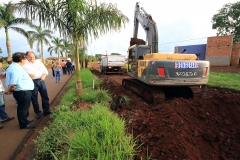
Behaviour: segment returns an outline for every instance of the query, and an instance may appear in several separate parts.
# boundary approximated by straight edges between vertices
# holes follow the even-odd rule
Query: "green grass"
[[[211,72],[210,71],[209,79],[208,86],[212,86],[224,88],[228,88],[238,90],[240,90],[240,74],[223,73]]]
[[[91,81],[94,80],[95,84],[98,85],[102,82],[97,80],[88,69],[81,71],[82,85],[84,89],[84,93],[80,97],[76,96],[75,88],[76,86],[75,76],[68,85],[69,89],[62,98],[59,105],[55,107],[52,115],[51,116],[52,121],[49,124],[49,126],[40,131],[40,134],[35,141],[37,159],[74,160],[78,159],[81,160],[89,160],[96,159],[103,160],[108,159],[114,160],[133,159],[133,156],[138,152],[134,149],[136,145],[135,140],[132,135],[126,134],[125,122],[111,111],[109,108],[109,104],[111,100],[110,96],[107,90],[96,89],[92,88],[92,84]],[[79,104],[80,101],[88,102],[92,104],[92,108],[88,110],[76,110],[75,104]],[[127,96],[122,100],[128,101]]]

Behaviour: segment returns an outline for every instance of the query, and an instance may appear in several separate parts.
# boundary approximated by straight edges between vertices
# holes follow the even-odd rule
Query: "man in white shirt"
[[[44,115],[48,115],[51,114],[49,103],[49,100],[46,85],[44,80],[48,74],[48,70],[47,69],[41,61],[35,60],[35,56],[34,52],[30,51],[29,50],[26,54],[27,61],[23,67],[24,69],[30,76],[33,80],[34,84],[34,88],[32,92],[32,96],[31,99],[35,114],[36,114],[35,118],[39,119],[41,116],[41,110],[39,109],[38,96],[38,92],[40,93],[42,100],[42,107]]]

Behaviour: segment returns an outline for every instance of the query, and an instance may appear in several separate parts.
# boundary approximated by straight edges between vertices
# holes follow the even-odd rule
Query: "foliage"
[[[130,98],[126,96],[122,96],[120,100],[120,104],[125,103],[129,103],[130,99]]]
[[[212,27],[213,29],[217,29],[217,35],[226,35],[230,34],[234,35],[234,39],[233,37],[234,42],[240,42],[240,5],[240,1],[237,1],[239,2],[225,4],[218,12],[218,13],[213,16],[212,21]]]
[[[47,29],[43,30],[41,26],[32,25],[30,26],[36,30],[37,31],[28,31],[28,43],[30,46],[30,48],[33,48],[33,43],[36,42],[37,42],[37,51],[40,52],[41,50],[41,54],[42,62],[44,62],[44,49],[43,45],[45,44],[46,45],[50,45],[49,40],[46,38],[52,38],[52,31],[51,31]]]
[[[207,85],[211,86],[215,86],[225,88],[229,88],[233,89],[238,90],[240,91],[240,82],[239,84],[240,75],[238,74],[224,73],[210,72],[209,79],[209,81]]]
[[[25,18],[18,18],[14,16],[15,6],[10,2],[9,2],[6,4],[0,5],[0,29],[3,27],[5,29],[6,43],[7,50],[8,54],[8,58],[11,58],[12,56],[12,49],[10,41],[9,32],[8,34],[9,29],[13,30],[21,34],[25,37],[27,38],[28,37],[28,33],[23,29],[15,26],[21,24],[26,24],[30,25],[32,23]]]
[[[100,80],[96,80],[95,76],[93,75],[89,69],[84,69],[86,70],[82,70],[80,73],[81,78],[82,76],[82,84],[84,88],[89,88],[93,87],[93,81],[94,79],[94,83],[97,87],[101,82]]]
[[[53,51],[54,52],[56,52],[54,53],[58,55],[58,62],[60,65],[60,53],[63,57],[63,47],[64,47],[62,43],[62,40],[58,38],[53,38],[53,40],[51,41],[54,46],[50,46],[48,49],[48,53],[49,51],[51,56]]]
[[[134,149],[136,143],[132,136],[133,135],[126,135],[125,122],[109,110],[106,103],[99,103],[99,98],[101,96],[95,94],[102,93],[106,97],[110,98],[107,92],[99,90],[101,89],[94,90],[87,81],[95,76],[87,69],[81,71],[81,77],[84,82],[82,83],[85,90],[84,94],[89,94],[85,97],[93,97],[92,94],[98,98],[93,101],[93,106],[88,110],[76,110],[72,102],[78,100],[80,97],[74,96],[75,80],[70,80],[69,89],[61,100],[60,104],[55,108],[53,113],[51,116],[52,122],[40,132],[40,136],[35,140],[37,159],[62,159],[60,160],[69,159],[67,160],[76,159],[126,159],[132,159],[136,152]],[[105,102],[109,100],[101,99]],[[84,99],[81,95],[80,99]]]
[[[65,52],[65,57],[68,58],[69,54],[69,53],[74,52],[73,49],[73,45],[70,43],[71,42],[65,39],[60,40],[62,41],[62,52]],[[72,60],[75,58],[71,57]]]
[[[76,78],[78,78],[80,70],[79,63],[79,52],[78,48],[80,44],[85,44],[83,42],[88,42],[88,38],[91,37],[97,38],[101,35],[113,30],[118,30],[129,20],[122,12],[118,10],[116,5],[103,3],[99,3],[98,1],[94,0],[61,0],[63,1],[55,0],[50,1],[40,0],[26,0],[18,3],[16,5],[20,12],[28,17],[33,20],[37,20],[46,27],[53,28],[59,31],[60,35],[67,39],[72,39],[74,47],[74,52],[76,64]]]
[[[122,55],[119,53],[111,53],[111,55]]]
[[[80,100],[81,101],[85,101],[93,104],[95,103],[99,103],[103,105],[108,105],[111,101],[111,97],[108,92],[107,90],[103,90],[99,89],[96,90],[92,89],[86,89],[84,93],[81,95]]]
[[[100,60],[102,56],[102,54],[95,54],[95,58],[96,60]]]

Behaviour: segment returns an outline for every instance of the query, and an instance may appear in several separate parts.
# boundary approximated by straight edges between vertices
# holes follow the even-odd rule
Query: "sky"
[[[207,37],[216,36],[216,30],[212,30],[212,24],[211,20],[214,14],[226,4],[236,2],[235,0],[170,0],[139,0],[135,1],[131,0],[97,0],[101,2],[116,4],[118,9],[129,18],[129,22],[119,31],[113,31],[101,36],[97,39],[89,39],[87,54],[91,55],[100,54],[104,54],[119,53],[123,55],[127,55],[127,51],[130,44],[130,40],[133,36],[133,31],[134,11],[136,2],[139,2],[140,7],[143,7],[146,12],[151,15],[154,21],[156,22],[158,30],[158,48],[159,52],[163,52],[170,53],[174,52],[174,46],[182,46],[202,44],[207,44]],[[20,51],[20,52],[24,52],[31,50],[25,38],[21,35],[13,30],[9,30],[10,39],[13,53]],[[7,56],[5,32],[3,28],[0,31],[0,46],[3,52],[0,56]],[[138,38],[146,40],[146,35],[141,25],[139,23]],[[44,46],[45,58],[51,56],[47,51],[48,46]],[[37,55],[41,54],[36,50],[35,44],[33,50]],[[7,3],[7,0],[0,0],[0,4]],[[12,0],[12,3],[19,2],[18,0]],[[20,26],[29,30],[32,30],[25,26]],[[58,56],[54,52],[52,56]]]

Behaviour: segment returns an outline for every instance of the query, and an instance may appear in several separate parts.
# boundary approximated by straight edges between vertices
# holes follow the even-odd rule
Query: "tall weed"
[[[84,89],[84,93],[80,97],[76,96],[75,87],[75,78],[71,80],[68,86],[69,90],[62,98],[59,105],[55,107],[53,114],[51,116],[52,120],[49,124],[49,126],[44,128],[40,133],[39,137],[35,141],[37,159],[59,159],[63,160],[65,159],[69,160],[82,159],[100,159],[98,160],[107,159],[116,160],[129,159],[133,159],[133,157],[136,152],[134,149],[135,145],[135,141],[131,135],[126,135],[125,125],[124,121],[111,112],[108,105],[111,101],[111,96],[107,90],[95,89],[92,88],[92,83],[89,82],[94,78],[95,84],[100,84],[101,81],[95,80],[94,77],[88,69],[81,71],[82,85]],[[91,110],[74,110],[74,101],[85,101],[93,104]]]

